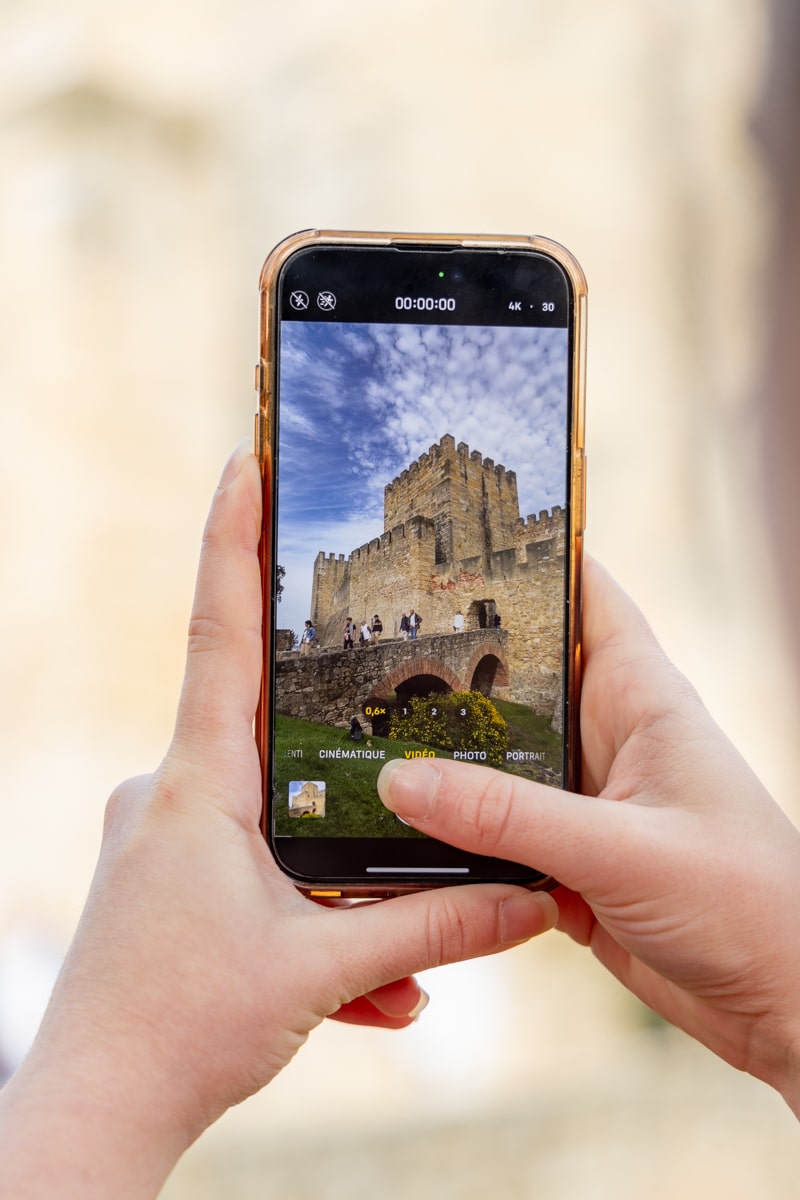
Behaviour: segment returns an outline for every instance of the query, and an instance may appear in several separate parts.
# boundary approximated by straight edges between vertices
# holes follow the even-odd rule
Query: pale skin
[[[553,895],[559,907],[558,928],[589,948],[620,981],[659,1014],[705,1044],[724,1060],[774,1086],[800,1116],[800,835],[710,717],[691,686],[666,658],[638,610],[599,566],[587,563],[583,633],[585,669],[581,708],[585,795],[568,794],[484,768],[442,760],[386,763],[378,782],[383,803],[418,829],[472,851],[520,860],[561,881]]]
[[[0,1194],[23,1200],[44,1197],[131,1200],[155,1196],[183,1150],[222,1112],[270,1082],[325,1017],[393,1028],[408,1026],[425,1000],[411,973],[439,964],[498,951],[551,928],[558,912],[553,901],[507,886],[447,889],[352,909],[323,908],[302,897],[276,867],[259,830],[261,799],[260,767],[252,730],[261,672],[261,598],[257,548],[261,521],[259,472],[254,458],[241,446],[226,466],[206,526],[190,632],[185,679],[172,744],[156,773],[121,784],[109,801],[101,853],[84,913],[34,1048],[0,1096]]]
[[[354,909],[323,909],[300,896],[274,865],[259,830],[260,770],[252,730],[261,666],[259,569],[260,487],[256,462],[240,448],[224,470],[206,528],[189,639],[186,675],[172,744],[156,774],[124,783],[110,799],[101,854],[87,905],[34,1049],[0,1097],[0,1192],[22,1200],[154,1197],[183,1150],[228,1107],[268,1084],[325,1016],[400,1029],[411,1022],[422,999],[413,971],[514,945],[559,924],[647,1003],[730,1062],[777,1087],[796,1111],[800,1108],[797,997],[800,993],[800,836],[711,720],[693,690],[665,658],[640,614],[599,567],[587,565],[584,626],[585,676],[582,709],[586,796],[567,794],[474,766],[435,760],[388,763],[378,780],[383,801],[412,824],[470,849],[525,860],[562,881],[551,897],[498,886],[446,889]]]

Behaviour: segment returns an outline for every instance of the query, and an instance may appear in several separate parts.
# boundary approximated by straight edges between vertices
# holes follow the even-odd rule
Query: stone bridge
[[[388,639],[364,647],[356,645],[350,650],[326,649],[302,655],[295,651],[278,653],[276,664],[276,708],[279,713],[331,725],[348,725],[354,714],[364,723],[365,709],[396,694],[398,703],[402,703],[412,696],[463,690],[476,690],[487,696],[509,697],[509,678],[506,648],[508,633],[503,629],[481,629],[468,632],[422,636],[415,640]]]

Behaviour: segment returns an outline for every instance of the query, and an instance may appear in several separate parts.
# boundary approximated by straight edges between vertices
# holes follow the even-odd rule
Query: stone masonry
[[[422,636],[452,634],[454,613],[463,612],[465,631],[492,628],[497,613],[507,634],[508,698],[530,705],[536,713],[553,715],[560,703],[566,538],[566,515],[560,507],[524,519],[520,516],[515,473],[447,435],[385,487],[383,532],[347,556],[319,553],[314,564],[311,613],[322,648],[342,647],[342,626],[349,615],[358,623],[379,613],[384,626],[384,637],[398,637],[401,614],[413,608],[423,617]]]
[[[427,636],[405,642],[395,638],[364,648],[323,650],[308,656],[283,651],[276,656],[276,694],[278,711],[282,714],[332,725],[346,726],[354,714],[364,721],[366,711],[395,693],[402,699],[406,685],[422,678],[429,680],[434,690],[475,690],[508,699],[507,649],[509,636],[505,630],[481,629],[469,633]]]

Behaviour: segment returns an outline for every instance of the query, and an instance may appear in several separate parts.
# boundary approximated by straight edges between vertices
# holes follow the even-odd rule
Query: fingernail
[[[429,995],[424,990],[420,988],[419,998],[417,1003],[408,1015],[412,1020],[416,1021],[421,1013],[422,1013],[429,1003],[430,999]]]
[[[501,909],[501,940],[503,946],[510,946],[524,942],[555,927],[559,913],[556,901],[546,891],[527,895],[515,896],[504,902]]]
[[[377,781],[378,793],[385,806],[402,818],[416,822],[424,820],[429,813],[441,778],[440,772],[428,761],[409,762],[399,759],[391,759],[383,766]]]
[[[249,438],[244,438],[234,450],[228,459],[221,474],[218,486],[219,490],[223,490],[232,484],[240,472],[244,463],[252,453],[252,444]]]

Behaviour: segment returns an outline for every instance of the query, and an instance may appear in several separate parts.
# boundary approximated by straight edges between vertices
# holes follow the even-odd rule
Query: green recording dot
[[[438,274],[439,279],[440,278],[444,278],[445,273],[442,271],[441,270]]]

